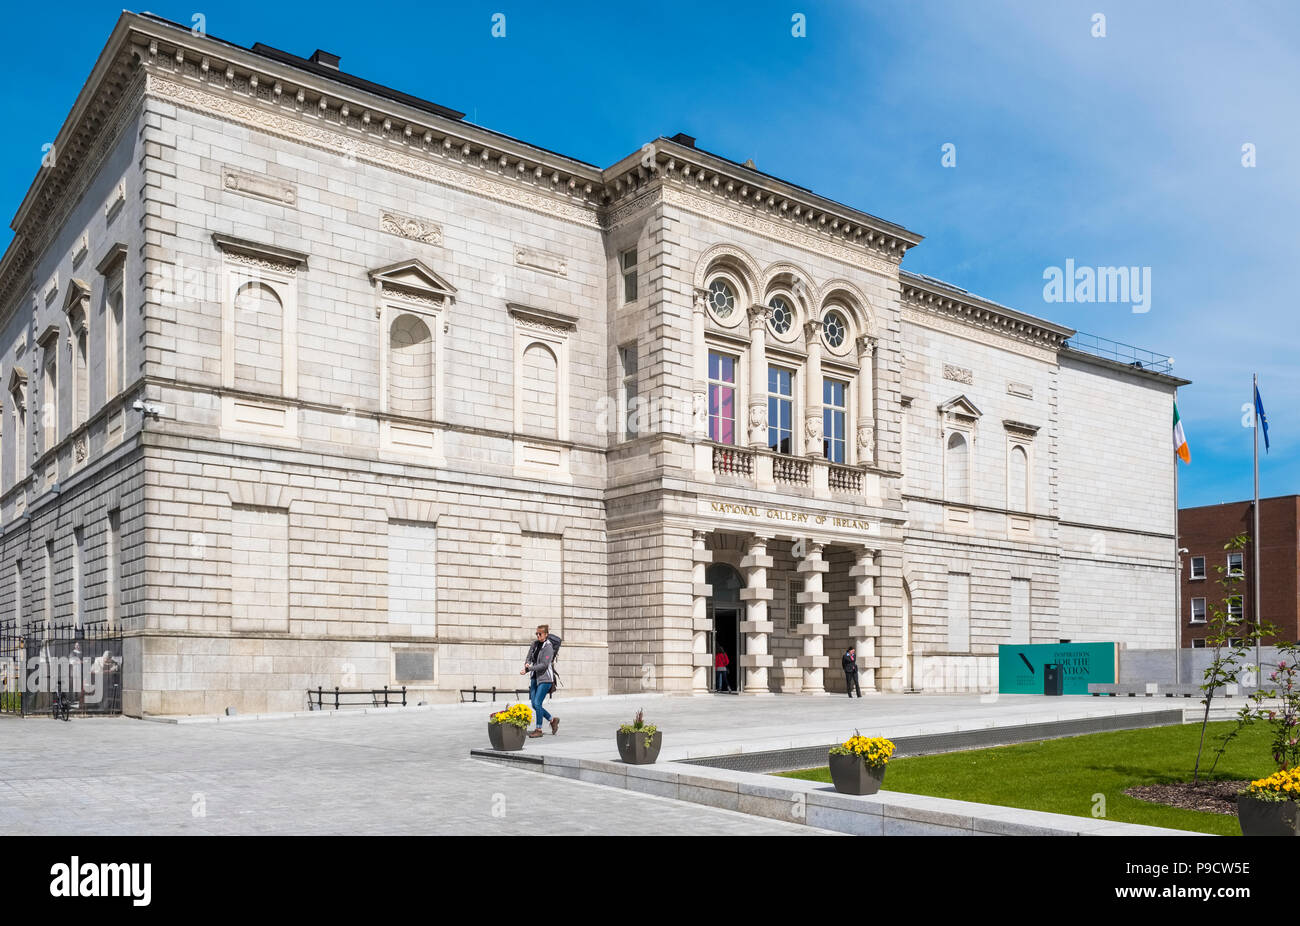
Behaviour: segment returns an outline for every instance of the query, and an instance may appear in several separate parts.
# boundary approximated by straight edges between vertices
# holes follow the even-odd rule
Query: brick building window
[[[1192,556],[1190,562],[1190,573],[1189,578],[1192,580],[1202,580],[1206,578],[1206,558],[1203,556]]]
[[[1233,595],[1226,599],[1229,623],[1235,623],[1240,621],[1244,612],[1242,595]]]
[[[1205,623],[1206,619],[1206,600],[1203,596],[1190,599],[1191,613],[1191,623]]]
[[[1227,553],[1227,574],[1230,576],[1244,576],[1243,563],[1243,554],[1239,552]]]

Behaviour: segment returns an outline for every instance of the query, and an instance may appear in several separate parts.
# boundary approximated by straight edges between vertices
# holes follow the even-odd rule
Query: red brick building
[[[1180,509],[1178,527],[1181,567],[1181,600],[1182,645],[1186,647],[1203,646],[1208,632],[1208,621],[1214,609],[1225,607],[1225,589],[1219,584],[1228,569],[1241,569],[1243,577],[1233,591],[1241,595],[1242,620],[1249,623],[1260,613],[1265,621],[1277,625],[1286,639],[1300,640],[1300,494],[1260,499],[1260,559],[1262,608],[1257,611],[1254,600],[1253,500]],[[1238,534],[1246,535],[1248,542],[1240,551],[1226,552],[1225,545]]]

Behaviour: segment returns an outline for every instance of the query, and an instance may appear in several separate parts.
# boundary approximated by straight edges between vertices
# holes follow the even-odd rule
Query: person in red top
[[[715,657],[716,681],[716,691],[725,691],[730,690],[728,679],[728,670],[730,659],[726,651],[720,648]]]

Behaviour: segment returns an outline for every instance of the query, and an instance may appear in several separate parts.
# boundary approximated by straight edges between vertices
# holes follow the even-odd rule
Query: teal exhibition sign
[[[999,645],[999,693],[1044,694],[1044,666],[1052,662],[1062,666],[1064,694],[1087,694],[1088,683],[1115,683],[1115,642],[1081,643],[1014,645],[1005,644]]]

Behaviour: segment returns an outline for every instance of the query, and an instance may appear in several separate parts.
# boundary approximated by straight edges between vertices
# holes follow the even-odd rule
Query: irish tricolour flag
[[[1173,443],[1176,454],[1185,464],[1190,464],[1190,452],[1175,400],[1173,415]]]

